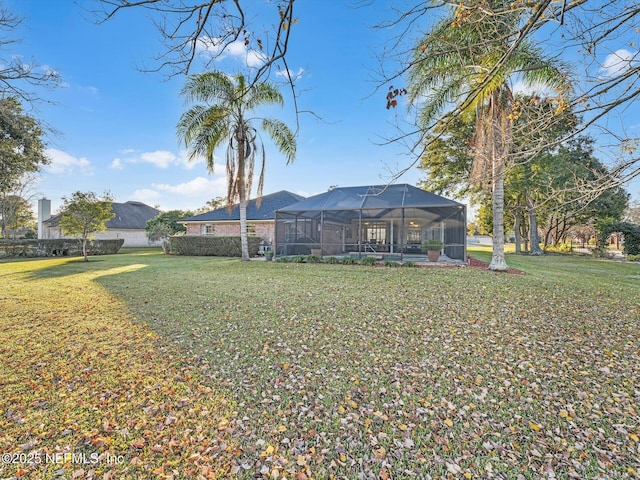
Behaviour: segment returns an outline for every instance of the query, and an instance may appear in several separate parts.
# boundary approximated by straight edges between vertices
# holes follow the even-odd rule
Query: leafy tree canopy
[[[45,145],[42,139],[43,130],[38,121],[34,118],[24,113],[20,103],[16,98],[8,97],[0,99],[0,193],[5,193],[13,189],[22,176],[30,172],[36,172],[44,165],[48,164],[49,160],[44,153]]]
[[[194,212],[179,210],[170,210],[172,211],[163,212],[154,218],[147,221],[146,228],[147,236],[150,242],[161,241],[163,249],[165,253],[169,253],[169,236],[186,232],[186,227],[177,221],[183,218],[192,216]]]

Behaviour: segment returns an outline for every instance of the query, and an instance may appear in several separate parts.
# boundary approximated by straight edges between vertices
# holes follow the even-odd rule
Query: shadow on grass
[[[8,259],[1,261],[0,277],[8,278],[12,276],[17,276],[29,280],[50,279],[61,278],[76,275],[91,274],[102,276],[98,273],[136,264],[138,269],[141,265],[146,267],[149,262],[144,260],[149,258],[152,252],[145,252],[141,254],[90,256],[86,263],[82,257],[60,257],[28,258]]]
[[[35,268],[30,270],[27,276],[28,279],[41,279],[56,278],[107,270],[114,268],[114,262],[108,258],[102,257],[90,257],[89,261],[85,262],[82,257],[71,257],[73,258],[40,259],[39,268]],[[42,262],[50,261],[50,265],[42,267]]]
[[[233,407],[227,398],[210,386],[210,379],[203,377],[188,358],[143,323],[135,321],[126,305],[100,285],[107,275],[126,292],[131,288],[136,299],[134,270],[158,269],[149,276],[151,283],[163,271],[163,258],[124,255],[94,258],[86,264],[81,258],[58,258],[5,262],[1,266],[12,278],[1,283],[0,303],[0,452],[19,454],[23,441],[34,447],[30,451],[37,460],[47,452],[59,452],[58,446],[63,444],[67,455],[92,457],[90,474],[75,466],[72,475],[77,478],[170,478],[157,472],[167,469],[174,478],[224,478],[229,471],[232,454],[236,449],[227,432],[233,427]],[[59,477],[71,465],[65,454],[65,464],[53,467],[44,460],[0,465],[0,478],[34,478],[49,480]],[[103,461],[104,455],[120,459],[115,462]],[[152,259],[144,265],[143,258]]]

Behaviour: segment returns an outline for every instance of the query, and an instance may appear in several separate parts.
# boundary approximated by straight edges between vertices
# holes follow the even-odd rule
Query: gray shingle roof
[[[462,204],[408,184],[395,184],[391,185],[362,186],[348,187],[339,187],[324,193],[310,197],[298,203],[279,209],[284,212],[342,210],[350,210],[410,207],[444,207],[463,206]]]
[[[160,211],[141,202],[130,201],[123,203],[112,203],[112,211],[116,215],[105,224],[108,229],[145,229],[147,221],[157,216]],[[60,215],[58,214],[45,221],[52,227],[57,227],[59,224]]]
[[[275,211],[299,202],[306,198],[285,190],[283,190],[275,193],[263,196],[259,208],[255,199],[250,200],[247,206],[247,220],[275,220]],[[225,207],[190,217],[181,219],[180,223],[197,222],[220,221],[239,221],[239,207],[236,203],[231,212]]]
[[[107,228],[118,229],[145,229],[147,221],[154,218],[162,212],[141,202],[129,201],[125,203],[113,203],[112,210],[116,215],[106,223]]]

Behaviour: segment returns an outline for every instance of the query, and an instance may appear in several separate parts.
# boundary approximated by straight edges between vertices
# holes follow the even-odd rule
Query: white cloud
[[[226,46],[222,39],[214,37],[200,37],[197,41],[196,48],[199,52],[216,59],[221,60],[227,58],[234,58],[243,61],[248,67],[260,67],[265,63],[268,57],[263,53],[259,51],[247,48],[244,42],[239,40],[227,43]]]
[[[117,161],[121,165],[123,161],[127,163],[149,163],[154,165],[159,168],[165,169],[172,165],[181,163],[181,160],[173,153],[168,151],[159,150],[151,152],[145,152],[127,157],[123,160],[119,158],[115,159],[114,163]],[[120,152],[122,153],[131,154],[136,152],[133,150],[128,149]]]
[[[45,153],[51,162],[46,168],[50,173],[57,174],[74,174],[79,173],[87,176],[92,175],[91,162],[85,157],[78,158],[56,149],[47,149]]]
[[[220,195],[225,195],[227,186],[226,178],[222,176],[215,178],[197,177],[191,181],[175,185],[165,184],[152,184],[152,187],[158,190],[172,194],[193,197],[204,195],[208,195],[209,198]]]
[[[139,158],[140,161],[150,163],[160,168],[167,168],[171,165],[180,162],[177,156],[171,152],[167,151],[155,151],[153,152],[145,152],[140,155]]]
[[[163,196],[155,190],[143,188],[145,189],[139,189],[135,190],[131,196],[132,200],[144,202],[145,203],[160,199]]]
[[[254,50],[249,50],[246,55],[245,62],[249,67],[253,67],[257,68],[263,65],[267,61],[268,57],[261,52]]]
[[[296,81],[298,80],[304,75],[305,71],[301,66],[296,73],[295,73],[288,69],[282,70],[276,72],[276,75],[284,78],[288,80],[291,79],[292,81]]]
[[[125,168],[124,167],[120,158],[115,158],[112,162],[110,166],[110,168],[117,170],[121,170]]]
[[[220,39],[213,37],[204,36],[199,38],[196,43],[196,50],[202,53],[208,54],[212,56],[216,56],[220,54],[222,47]]]
[[[634,53],[625,49],[620,49],[606,57],[600,69],[601,73],[603,73],[605,77],[613,77],[632,67],[637,65],[638,61],[637,58],[638,52]]]
[[[197,157],[190,161],[186,150],[181,151],[177,154],[169,151],[160,150],[149,152],[141,152],[131,149],[125,149],[118,152],[124,156],[113,159],[111,164],[111,168],[116,169],[123,169],[125,163],[134,164],[145,163],[149,163],[161,169],[166,169],[173,165],[181,166],[187,170],[190,170],[201,164],[205,163],[205,159],[201,157]],[[218,166],[216,164],[216,172]]]
[[[202,157],[197,157],[192,160],[188,159],[188,154],[186,150],[184,150],[179,152],[180,160],[183,165],[185,169],[190,170],[194,168],[197,165],[205,162],[205,159]]]
[[[54,68],[49,66],[50,65],[43,65],[41,68],[44,73],[49,76],[54,77],[60,77],[60,75],[58,71]]]
[[[543,97],[551,97],[555,95],[554,89],[541,83],[533,83],[533,84],[519,80],[513,85],[512,90],[514,94],[529,96],[533,96],[535,95]]]

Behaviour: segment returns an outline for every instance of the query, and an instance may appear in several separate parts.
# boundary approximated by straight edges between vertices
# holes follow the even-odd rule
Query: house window
[[[211,224],[204,224],[202,227],[202,235],[213,235],[215,232],[215,226]]]
[[[378,244],[383,244],[387,243],[387,222],[364,222],[364,229],[363,235],[365,243]]]
[[[251,223],[247,223],[246,230],[247,230],[247,234],[255,234],[256,228],[255,224]]]
[[[420,229],[418,228],[408,228],[407,231],[407,243],[410,244],[420,244],[421,242],[422,237],[422,233]]]

